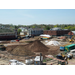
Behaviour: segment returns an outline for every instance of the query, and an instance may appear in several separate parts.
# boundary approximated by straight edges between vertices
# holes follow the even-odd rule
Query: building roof
[[[16,32],[3,32],[5,33],[0,33],[1,34],[14,34]]]
[[[67,29],[62,29],[65,30],[69,30]]]
[[[75,44],[72,44],[70,45],[64,47],[68,47],[75,46]]]
[[[43,28],[30,28],[30,30],[43,30]]]
[[[9,29],[0,29],[0,33],[6,33],[15,32],[13,30]]]
[[[30,29],[27,27],[20,27],[17,29]]]
[[[73,31],[71,32],[75,34],[75,31]]]
[[[54,27],[56,28],[49,29],[52,30],[63,30],[59,27]]]

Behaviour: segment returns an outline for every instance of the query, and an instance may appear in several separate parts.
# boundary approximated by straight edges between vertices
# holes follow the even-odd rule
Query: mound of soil
[[[48,51],[48,54],[52,55],[56,55],[62,51],[58,50],[61,48],[58,46],[46,46],[50,48]]]
[[[13,46],[8,46],[6,49],[8,52],[11,51],[19,45],[11,45]]]
[[[11,46],[7,47],[7,49],[6,50],[10,53],[14,55],[24,56],[28,56],[35,55],[35,52],[39,52],[40,54],[40,52],[44,54],[47,52],[48,52],[48,47],[47,47],[42,43],[39,41],[37,40],[33,42],[26,45],[25,45]]]
[[[28,49],[34,52],[47,52],[49,48],[47,47],[42,43],[38,40],[35,40],[35,41],[27,45]]]
[[[24,45],[19,45],[21,46],[12,46],[11,48],[9,47],[7,51],[13,55],[24,56],[36,55],[34,53],[29,50],[26,49]]]

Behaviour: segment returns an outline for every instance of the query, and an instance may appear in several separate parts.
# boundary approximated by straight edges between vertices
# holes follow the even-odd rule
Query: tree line
[[[55,24],[57,25],[49,24],[41,24],[37,25],[39,24],[26,25],[19,25],[7,24],[0,24],[0,28],[1,27],[9,28],[8,27],[11,29],[17,29],[21,27],[36,28],[43,28],[45,30],[50,30],[52,28],[56,27],[60,27],[62,29],[68,29],[72,31],[75,31],[75,24]]]

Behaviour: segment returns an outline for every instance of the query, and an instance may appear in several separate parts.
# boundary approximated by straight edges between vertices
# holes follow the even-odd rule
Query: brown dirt
[[[52,55],[56,55],[61,52],[59,49],[61,47],[57,46],[50,46],[50,45],[46,47],[50,48],[48,52],[48,54]]]
[[[13,46],[8,46],[6,49],[8,52],[12,50],[18,46],[19,45],[15,45]]]
[[[0,44],[6,44],[11,42],[9,41],[4,41],[0,42]]]
[[[37,40],[33,42],[26,45],[25,45],[11,46],[7,47],[6,50],[10,53],[14,55],[27,56],[35,55],[34,51],[35,52],[39,52],[40,54],[40,52],[44,54],[47,52],[48,52],[48,47],[47,47],[42,43],[39,41]]]
[[[48,47],[47,47],[42,43],[38,40],[35,41],[27,45],[28,49],[34,52],[47,52],[48,51]]]
[[[11,48],[11,50],[8,50],[8,52],[14,55],[25,56],[26,56],[29,55],[27,56],[33,55],[35,54],[26,48],[25,47],[24,45],[19,45],[21,46],[16,46],[15,48]],[[10,49],[9,47],[8,49]]]
[[[14,55],[15,55],[19,56],[17,55],[22,56],[30,56],[37,55],[37,53],[40,54],[38,53],[42,53],[43,56],[47,54],[52,55],[58,55],[56,54],[60,53],[59,46],[49,46],[51,45],[47,46],[46,46],[38,40],[35,40],[35,41],[26,45],[18,45],[14,46],[16,45],[10,46],[9,45],[6,49],[8,52]]]

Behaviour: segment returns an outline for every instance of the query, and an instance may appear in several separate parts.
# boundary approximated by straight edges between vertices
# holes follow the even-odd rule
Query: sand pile
[[[35,55],[34,51],[35,52],[39,52],[44,53],[48,52],[48,47],[47,47],[42,43],[39,41],[37,40],[33,42],[26,45],[25,45],[11,46],[7,47],[7,49],[6,50],[10,53],[14,55],[27,56]]]
[[[61,44],[57,41],[50,41],[45,45],[49,45],[58,46]]]

